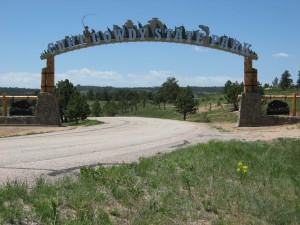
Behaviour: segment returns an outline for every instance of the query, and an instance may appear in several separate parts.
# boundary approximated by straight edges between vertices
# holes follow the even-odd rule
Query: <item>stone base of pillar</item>
[[[239,115],[238,126],[241,127],[266,126],[271,126],[287,124],[294,124],[300,122],[300,117],[282,116],[271,116],[263,115],[262,112],[260,93],[242,93],[241,99],[240,102],[240,113]]]
[[[47,93],[43,92],[38,95],[38,100],[36,109],[35,118],[37,124],[50,125],[55,125],[60,126],[61,124],[59,110],[59,105],[55,93]]]
[[[243,126],[249,127],[250,126],[261,126],[261,120],[262,114],[261,101],[260,94],[258,93],[242,93],[241,99],[240,102],[240,111],[239,115],[238,126],[242,127]]]

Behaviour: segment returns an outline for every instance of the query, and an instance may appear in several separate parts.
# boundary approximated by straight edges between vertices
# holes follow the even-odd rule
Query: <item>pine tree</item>
[[[99,100],[97,100],[93,103],[92,108],[92,113],[93,113],[95,117],[99,117],[101,113],[101,108]]]
[[[178,92],[179,94],[180,88],[178,84],[178,81],[173,77],[168,77],[167,80],[162,85],[160,89],[162,89],[162,94],[163,94],[165,99],[170,103],[175,103],[177,96]]]
[[[71,97],[76,90],[76,89],[72,83],[67,79],[63,81],[59,81],[56,85],[56,90],[55,88],[56,95],[58,99],[59,103],[59,108],[61,120],[62,122],[65,121],[66,123],[67,119],[66,113],[67,105],[68,105],[71,98]]]
[[[282,89],[284,90],[290,88],[293,84],[293,79],[292,81],[291,76],[288,70],[287,70],[282,74],[281,79],[279,84]]]
[[[78,91],[75,91],[71,97],[66,109],[66,116],[71,119],[74,119],[76,122],[77,125],[79,119],[83,120],[86,119],[89,113],[90,113],[89,106],[86,100],[86,98],[82,97]]]
[[[186,120],[186,116],[190,114],[194,114],[197,112],[198,106],[198,102],[199,101],[195,100],[193,92],[191,88],[189,87],[185,88],[181,88],[178,94],[175,105],[176,109],[176,111],[183,115],[183,120]]]
[[[118,112],[118,107],[114,101],[108,101],[104,106],[104,111],[107,117],[108,116],[115,116]]]

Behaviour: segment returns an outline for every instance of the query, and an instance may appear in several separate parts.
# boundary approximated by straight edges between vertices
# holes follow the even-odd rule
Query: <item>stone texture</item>
[[[48,93],[44,92],[39,94],[37,103],[35,119],[37,124],[51,125],[55,125],[60,126],[61,124],[60,120],[59,107],[58,101],[57,101],[55,93]]]
[[[1,116],[0,119],[0,125],[34,125],[35,123],[35,117],[33,116],[15,116],[7,117]]]

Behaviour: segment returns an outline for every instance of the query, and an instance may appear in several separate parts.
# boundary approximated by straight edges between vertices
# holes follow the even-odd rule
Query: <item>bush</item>
[[[12,116],[31,116],[33,115],[33,111],[30,104],[27,100],[19,100],[21,101],[12,102],[9,112],[9,115]]]

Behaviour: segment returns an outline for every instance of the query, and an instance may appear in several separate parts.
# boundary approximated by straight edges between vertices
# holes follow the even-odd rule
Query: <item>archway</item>
[[[46,50],[41,54],[40,58],[47,61],[46,67],[42,69],[41,84],[41,95],[47,95],[53,100],[54,92],[55,86],[54,82],[55,72],[55,56],[72,51],[95,46],[127,42],[164,42],[186,44],[216,49],[238,55],[244,57],[244,91],[241,102],[247,103],[241,105],[239,124],[241,126],[253,125],[257,121],[249,120],[252,114],[261,115],[261,109],[257,105],[253,103],[258,101],[259,96],[257,92],[257,70],[252,67],[252,60],[258,60],[257,54],[251,50],[251,44],[241,42],[233,38],[224,35],[222,36],[211,34],[209,27],[203,25],[199,25],[200,30],[188,30],[183,26],[175,27],[175,29],[170,29],[157,18],[154,18],[144,25],[140,23],[136,26],[130,19],[121,27],[115,24],[112,29],[108,29],[105,31],[95,31],[86,27],[82,35],[71,36],[67,36],[63,39],[55,42],[49,43]],[[255,100],[248,101],[244,101],[245,97]],[[47,101],[42,105],[47,104]]]

